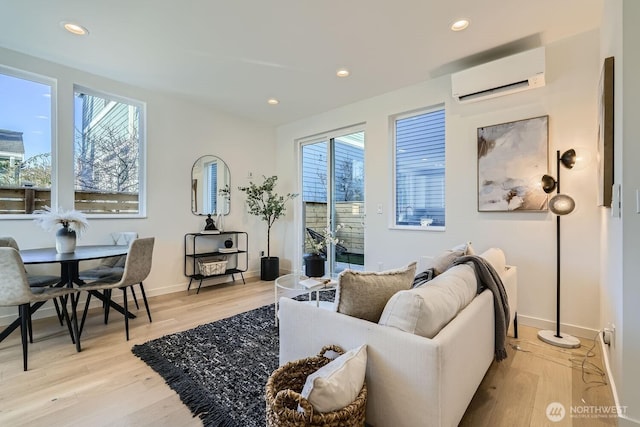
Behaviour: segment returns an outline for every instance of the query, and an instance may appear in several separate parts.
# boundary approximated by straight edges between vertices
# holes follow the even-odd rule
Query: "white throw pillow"
[[[364,384],[367,359],[366,345],[364,344],[359,347],[345,353],[307,377],[305,384],[302,390],[301,395],[308,400],[315,410],[323,413],[330,412],[344,408],[356,399]],[[303,411],[299,406],[298,411]]]
[[[436,276],[443,273],[453,262],[457,258],[467,255],[476,255],[470,241],[465,243],[460,244],[433,257],[428,259],[424,270],[432,268]]]
[[[496,271],[502,278],[504,274],[506,269],[506,260],[504,252],[498,248],[490,248],[478,256],[485,259]]]
[[[422,286],[399,292],[392,296],[385,307],[378,324],[393,327],[401,330],[428,338],[432,338],[463,309],[473,300],[477,293],[477,281],[474,268],[462,263],[447,270]]]

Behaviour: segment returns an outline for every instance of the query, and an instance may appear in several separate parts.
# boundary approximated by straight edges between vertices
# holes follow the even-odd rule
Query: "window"
[[[217,202],[218,196],[217,192],[218,186],[217,182],[218,180],[218,165],[217,160],[212,162],[207,165],[208,177],[207,183],[209,187],[207,191],[209,195],[209,204],[207,212],[217,212]]]
[[[53,124],[52,115],[55,92],[55,81],[46,78],[6,68],[0,67],[0,214],[29,214],[45,205],[51,206],[52,164],[52,146]]]
[[[143,192],[144,150],[144,108],[141,103],[95,92],[83,88],[75,87],[75,103],[74,126],[75,135],[74,156],[75,180],[75,209],[92,214],[144,214]]]
[[[393,119],[394,150],[395,162],[395,199],[394,226],[416,228],[445,227],[445,112],[443,107],[436,109],[398,116]]]

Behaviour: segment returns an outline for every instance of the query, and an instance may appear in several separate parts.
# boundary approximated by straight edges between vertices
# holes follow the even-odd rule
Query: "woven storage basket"
[[[327,351],[333,351],[339,354],[344,354],[344,350],[337,346],[324,346],[317,356],[302,359],[288,363],[275,370],[269,378],[266,387],[266,409],[267,427],[363,427],[365,423],[365,417],[367,389],[365,384],[355,400],[344,408],[331,412],[322,413],[314,411],[311,405],[300,393],[308,376],[333,360],[324,356]],[[296,411],[299,405],[304,409],[304,413]]]
[[[226,271],[227,260],[222,260],[218,259],[212,260],[200,259],[198,261],[200,273],[205,276],[209,276],[213,275],[222,274]]]

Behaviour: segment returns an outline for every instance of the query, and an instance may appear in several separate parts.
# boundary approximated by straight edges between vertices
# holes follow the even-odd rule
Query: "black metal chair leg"
[[[122,287],[124,299],[124,307],[125,327],[126,339],[128,342],[129,338],[129,327],[128,310],[127,297],[127,293],[126,291],[127,287],[124,287],[123,289]]]
[[[30,314],[28,311],[28,329],[29,341],[32,345],[33,341],[33,334],[32,319]]]
[[[29,304],[23,304],[19,306],[19,313],[21,320],[21,335],[23,354],[23,367],[24,371],[27,371],[28,346],[27,339],[28,317],[30,317],[29,310]]]
[[[135,303],[137,311],[138,310],[140,309],[139,305],[135,291],[133,286],[130,287],[130,288],[132,295],[132,297]]]
[[[75,338],[74,331],[73,333],[72,325],[69,321],[67,316],[62,318],[68,321],[66,321],[67,326],[69,334],[71,338],[73,344],[75,344],[76,343]],[[60,298],[60,303],[62,312],[61,315],[66,311],[66,307],[67,301],[70,296],[63,296],[61,297]],[[73,306],[73,302],[72,300],[72,304]]]
[[[514,316],[514,338],[518,339],[518,326],[517,315],[517,311]]]
[[[54,297],[53,301],[56,311],[56,312],[60,325],[63,326],[63,316],[62,314],[56,297],[55,299]],[[62,304],[62,301],[61,302]]]
[[[105,301],[103,301],[104,315],[104,325],[108,324],[110,309],[111,294],[112,290],[107,288],[104,292],[105,297]]]
[[[80,325],[79,332],[80,336],[83,330],[87,314],[90,301],[91,297],[92,296],[90,292],[87,295],[87,297],[84,310],[83,309],[83,314]],[[74,312],[76,311],[74,307]]]
[[[139,283],[143,299],[146,309],[150,323],[152,323],[152,317],[151,319],[150,309],[148,304],[148,300],[147,300],[145,291],[142,282]]]
[[[66,302],[63,306],[62,309],[65,319],[68,324],[71,323],[73,327],[72,337],[72,341],[75,341],[76,348],[77,352],[81,352],[80,337],[80,330],[78,326],[77,315],[77,305],[79,301],[79,294],[74,295],[70,295],[71,300],[72,312],[73,310],[72,317],[70,321],[68,313],[66,309]]]

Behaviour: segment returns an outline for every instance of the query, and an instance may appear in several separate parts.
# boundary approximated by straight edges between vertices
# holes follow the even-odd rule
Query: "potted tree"
[[[261,280],[275,280],[279,274],[279,258],[270,256],[270,235],[271,227],[277,219],[284,215],[286,201],[297,196],[297,194],[287,193],[285,196],[277,194],[274,190],[277,182],[277,176],[265,177],[263,175],[264,181],[261,185],[257,185],[250,181],[248,187],[238,187],[239,190],[245,192],[247,196],[247,204],[249,209],[249,213],[257,216],[267,223],[267,256],[261,258]]]

